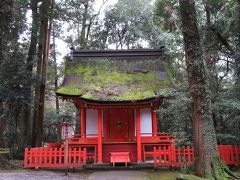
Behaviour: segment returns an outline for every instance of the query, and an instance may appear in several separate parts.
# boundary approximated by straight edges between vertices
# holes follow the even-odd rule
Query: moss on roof
[[[57,91],[58,94],[67,95],[77,95],[87,99],[106,101],[130,101],[146,99],[162,95],[168,95],[171,91],[173,84],[172,75],[161,57],[132,57],[131,60],[123,57],[118,58],[114,57],[76,57],[71,61],[66,61],[65,74],[63,84]]]

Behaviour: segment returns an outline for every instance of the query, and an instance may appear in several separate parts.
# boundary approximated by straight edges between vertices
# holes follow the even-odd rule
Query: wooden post
[[[156,136],[158,131],[157,128],[158,130],[157,125],[157,114],[156,109],[152,109],[152,123],[153,135]]]
[[[235,160],[234,165],[236,166],[240,165],[239,157],[240,149],[239,147],[235,145],[233,148],[234,148]]]
[[[68,175],[68,138],[66,135],[65,147],[65,151],[64,155],[65,153],[65,159],[64,157],[65,161],[65,175]]]
[[[24,157],[24,168],[27,168],[27,165],[29,165],[28,159],[29,157],[28,158],[29,153],[29,149],[27,148],[25,148]],[[31,152],[31,149],[30,150]],[[30,156],[30,158],[31,158],[31,157]]]
[[[140,109],[136,109],[136,128],[137,128],[136,130],[137,134],[136,132],[137,138],[137,162],[142,162],[142,156],[141,141],[141,134],[140,119]]]
[[[81,108],[81,124],[80,122],[81,126],[81,135],[85,135],[86,133],[86,109],[85,108]]]
[[[103,137],[104,141],[107,141],[107,137],[108,127],[107,128],[108,124],[108,112],[110,111],[104,110],[103,113],[103,119],[104,123],[103,121],[104,127],[103,125],[104,131],[103,129],[104,132]]]
[[[157,165],[157,154],[155,145],[153,150],[154,164],[154,168],[156,171]]]
[[[102,110],[100,110],[102,109],[98,110],[98,163],[102,163]]]

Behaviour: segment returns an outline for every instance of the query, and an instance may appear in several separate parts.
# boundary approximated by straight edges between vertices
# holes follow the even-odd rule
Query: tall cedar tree
[[[235,89],[236,97],[239,101],[240,99],[240,29],[239,31],[240,27],[240,0],[237,0],[237,7],[236,9],[237,13],[236,32],[237,32],[236,35],[237,39],[236,37],[237,44],[235,56],[235,68],[236,66],[235,73],[235,78],[236,76],[235,85]]]
[[[41,18],[40,33],[39,37],[38,54],[37,70],[37,74],[40,78],[40,83],[37,83],[35,93],[36,100],[34,110],[33,122],[32,139],[32,146],[37,147],[42,146],[43,138],[43,117],[45,98],[45,89],[47,73],[47,69],[49,50],[50,37],[51,27],[52,22],[51,21],[51,17],[53,9],[53,6],[54,0],[50,1],[46,0],[44,0],[41,6],[40,11]]]
[[[216,179],[223,179],[227,176],[226,172],[227,168],[221,163],[217,148],[217,143],[214,125],[212,116],[211,105],[207,73],[203,58],[203,54],[200,39],[197,23],[197,17],[195,8],[195,4],[194,0],[180,0],[180,12],[182,24],[182,30],[184,43],[186,63],[187,67],[188,77],[191,94],[192,102],[192,110],[194,142],[196,156],[195,165],[197,175],[204,177],[213,177]]]
[[[27,96],[31,102],[32,92],[32,79],[31,81],[33,68],[34,63],[34,59],[36,55],[37,49],[37,38],[39,26],[38,17],[38,0],[31,0],[30,3],[30,5],[32,13],[32,19],[31,36],[30,45],[28,50],[28,54],[26,62],[26,69],[29,78],[26,85],[27,86],[27,90],[26,92]],[[31,105],[29,104],[30,105],[25,105],[24,110],[24,127],[25,125],[24,137],[26,144],[30,144],[31,142],[31,136],[30,131],[31,127]]]
[[[54,62],[54,90],[57,91],[58,87],[58,73],[57,60],[56,53],[57,55],[56,46],[56,34],[54,29],[52,29],[52,43],[53,41],[52,48],[52,55]],[[55,101],[56,109],[57,114],[59,114],[59,97],[56,95]]]
[[[13,18],[13,13],[14,1],[12,0],[1,0],[0,11],[0,66],[1,66],[4,60],[4,53],[7,49],[7,45],[9,44],[9,35],[11,31],[11,25]],[[5,128],[4,111],[4,101],[0,96],[0,147],[4,147],[3,134]]]

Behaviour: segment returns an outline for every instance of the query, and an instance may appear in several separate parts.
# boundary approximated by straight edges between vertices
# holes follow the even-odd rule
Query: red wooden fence
[[[49,147],[45,148],[37,148],[25,149],[24,166],[26,168],[72,168],[83,167],[86,163],[87,160],[92,160],[96,163],[96,147],[88,149],[88,151],[86,147],[82,148],[77,148],[69,147],[67,155],[65,152],[65,148],[54,148]],[[149,149],[151,150],[144,152],[144,157],[153,157],[154,163],[154,168],[161,166],[180,166],[188,164],[193,164],[194,160],[194,149],[188,146],[186,147],[176,147],[172,145],[159,145]],[[240,166],[240,146],[223,145],[219,145],[218,148],[221,159],[228,165],[233,165]]]
[[[221,158],[225,164],[230,165],[240,166],[240,146],[223,145],[218,145],[218,147],[219,153]]]
[[[86,156],[87,158],[86,148],[69,148],[68,151],[68,156],[66,156],[65,149],[66,148],[32,148],[30,149],[26,148],[25,150],[24,163],[24,167],[27,168],[67,168],[74,168],[81,167],[85,165],[86,165]]]
[[[194,151],[193,147],[188,147],[190,146],[185,147],[165,146],[158,146],[153,148],[153,150],[154,168],[162,166],[180,166],[189,164],[193,164],[194,160]],[[240,165],[240,147],[238,146],[224,145],[219,145],[218,148],[221,159],[228,165],[236,165],[236,166]],[[147,151],[147,155],[151,154]]]
[[[192,164],[194,160],[194,150],[193,148],[188,146],[186,147],[180,148],[182,147],[168,146],[161,146],[157,147],[154,147],[153,155],[154,159],[154,168],[158,167],[159,166],[179,166],[187,164]]]

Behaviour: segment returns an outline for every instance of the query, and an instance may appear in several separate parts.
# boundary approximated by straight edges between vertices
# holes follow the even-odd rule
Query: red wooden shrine
[[[159,95],[153,92],[151,96],[144,97],[141,95],[135,99],[124,99],[124,92],[131,90],[130,94],[134,96],[140,92],[153,91],[148,87],[156,86],[155,91],[166,88],[172,88],[172,82],[165,71],[164,60],[164,54],[162,49],[153,50],[151,49],[144,49],[142,50],[120,50],[114,51],[110,50],[100,51],[89,51],[85,50],[72,52],[72,58],[66,66],[68,70],[64,80],[63,85],[65,89],[69,86],[79,81],[79,83],[76,87],[82,91],[78,94],[71,94],[70,90],[66,92],[60,90],[56,93],[65,100],[72,101],[79,110],[80,114],[80,126],[81,132],[68,139],[69,147],[82,147],[92,151],[97,155],[94,158],[94,162],[101,163],[111,162],[111,158],[116,158],[118,154],[124,153],[129,154],[129,162],[143,162],[143,156],[144,148],[152,148],[156,145],[172,145],[172,137],[163,133],[158,133],[157,120],[157,115],[156,110],[161,104],[164,98],[168,98],[168,96]],[[92,87],[92,81],[105,89],[93,89],[85,88],[88,84]],[[83,93],[90,93],[95,97],[85,97]],[[118,76],[128,79],[127,82],[123,82]],[[92,74],[86,70],[87,68],[91,72],[93,68],[96,72]],[[105,63],[107,67],[103,66],[101,60]],[[85,79],[92,79],[90,83]],[[116,78],[110,78],[117,74]],[[100,79],[103,75],[106,79]],[[97,82],[95,79],[99,79]]]
[[[56,92],[64,100],[71,101],[79,111],[80,115],[80,134],[75,134],[70,137],[68,132],[63,143],[59,144],[51,144],[47,147],[26,149],[24,164],[26,168],[52,167],[57,168],[70,167],[80,167],[87,163],[116,163],[121,162],[127,164],[133,162],[152,162],[155,168],[159,166],[177,166],[185,164],[192,164],[194,160],[194,150],[189,147],[184,148],[175,147],[172,136],[162,132],[158,132],[157,115],[157,110],[165,98],[169,98],[169,95],[159,93],[161,89],[171,89],[173,85],[164,66],[164,55],[162,49],[157,50],[122,50],[114,51],[110,50],[100,51],[89,51],[85,50],[73,52],[66,65],[66,72],[62,88]],[[239,154],[240,148],[236,147],[226,150],[225,146],[219,146],[219,151],[222,159],[228,164],[240,165]],[[65,134],[66,127],[63,125],[63,134]],[[130,94],[133,99],[128,99]]]
[[[69,147],[85,147],[90,149],[93,148],[97,153],[94,161],[98,163],[106,162],[110,162],[111,153],[122,152],[126,152],[130,153],[130,162],[143,162],[143,154],[144,148],[151,147],[159,145],[170,145],[174,142],[171,136],[164,133],[157,133],[157,123],[156,110],[157,106],[161,103],[160,99],[149,100],[138,103],[128,104],[113,104],[103,104],[98,105],[78,99],[74,99],[76,104],[80,104],[80,114],[81,134],[77,134],[72,137],[68,139]],[[97,134],[86,134],[86,112],[89,107],[94,108],[97,113]],[[147,108],[151,109],[151,118],[152,132],[146,133],[141,133],[140,113],[141,109],[145,109]]]

